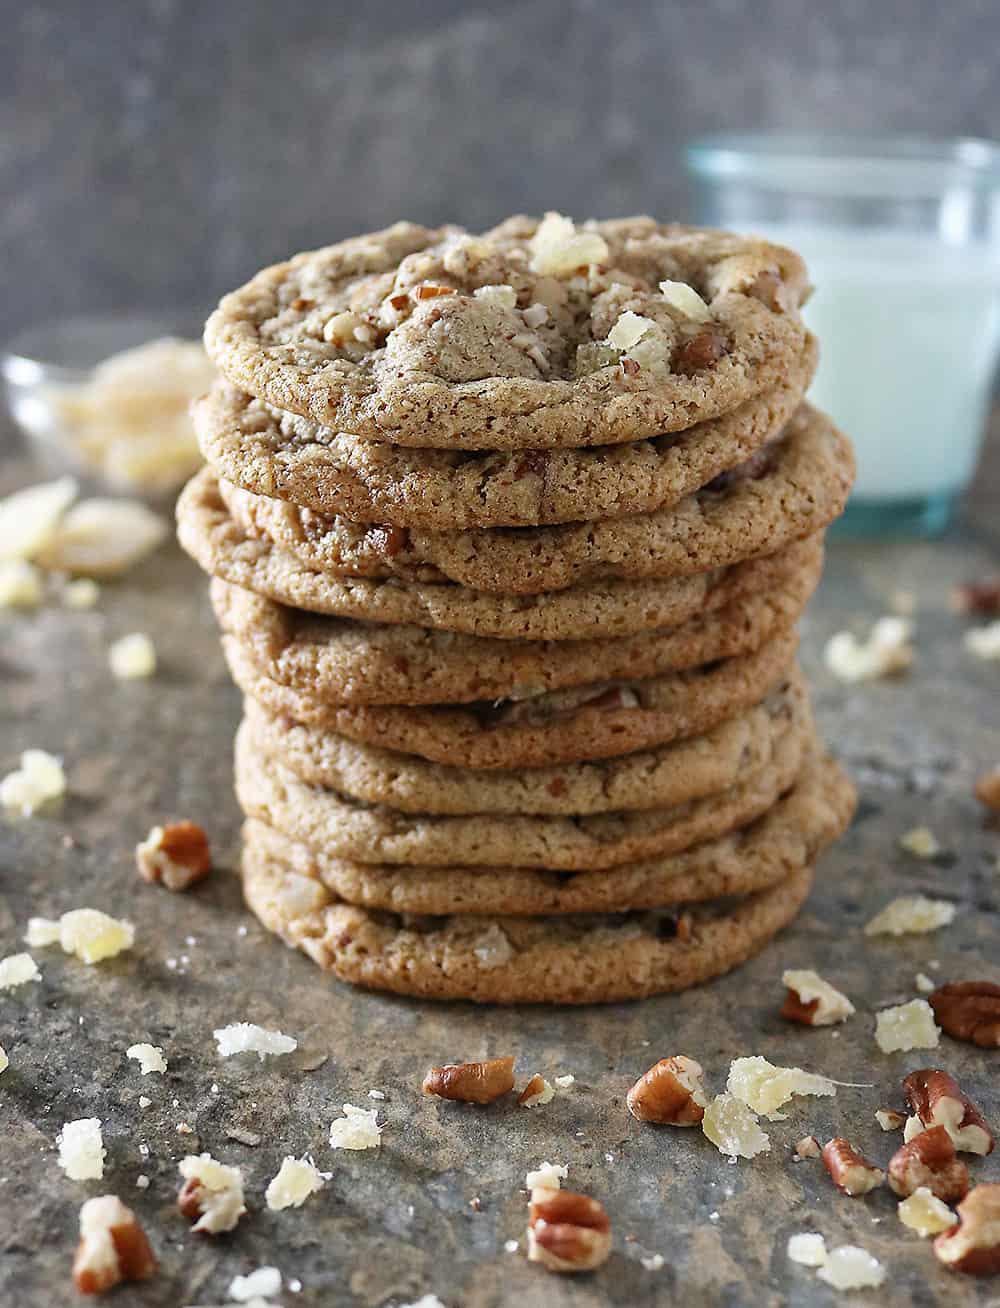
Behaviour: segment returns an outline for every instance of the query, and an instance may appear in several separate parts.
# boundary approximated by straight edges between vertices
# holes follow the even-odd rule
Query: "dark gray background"
[[[693,133],[746,126],[989,134],[996,133],[1000,94],[994,75],[1000,31],[998,0],[682,0],[576,0],[506,4],[450,0],[314,0],[0,0],[0,85],[6,104],[0,139],[0,240],[6,284],[0,303],[0,338],[45,317],[95,308],[190,305],[199,312],[261,265],[300,249],[402,217],[487,224],[511,211],[556,207],[583,217],[646,210],[674,218],[687,212],[676,147]]]

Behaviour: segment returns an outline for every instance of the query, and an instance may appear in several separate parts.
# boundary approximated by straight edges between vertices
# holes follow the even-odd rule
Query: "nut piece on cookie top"
[[[299,256],[266,270],[223,300],[206,327],[206,344],[215,363],[232,382],[271,404],[364,438],[386,439],[403,445],[502,449],[589,445],[641,438],[717,415],[779,381],[804,348],[805,332],[797,311],[809,284],[799,256],[761,240],[636,218],[580,224],[551,212],[541,220],[517,216],[478,236],[454,227],[430,229],[407,223]]]

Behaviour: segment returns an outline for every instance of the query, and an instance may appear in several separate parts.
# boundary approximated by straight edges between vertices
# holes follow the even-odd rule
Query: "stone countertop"
[[[882,1163],[895,1143],[875,1126],[874,1109],[899,1103],[899,1079],[914,1067],[943,1064],[998,1123],[1000,1057],[944,1038],[939,1051],[884,1056],[873,1042],[873,1010],[915,996],[914,977],[1000,979],[1000,830],[987,825],[971,791],[978,771],[1000,761],[1000,664],[976,661],[960,644],[964,622],[948,611],[949,586],[997,564],[984,542],[965,537],[932,544],[831,547],[826,577],[805,623],[804,654],[826,736],[859,783],[862,801],[853,829],[823,861],[806,912],[765,954],[725,979],[686,993],[636,1004],[563,1010],[427,1004],[349,990],[267,935],[243,909],[234,873],[240,820],[230,784],[230,747],[240,703],[226,676],[200,574],[171,547],[104,590],[94,611],[0,615],[0,772],[12,769],[22,748],[40,746],[64,756],[71,790],[60,810],[32,820],[0,819],[0,955],[18,951],[28,918],[88,905],[128,917],[137,925],[134,951],[93,968],[53,950],[35,951],[44,978],[0,997],[0,1040],[11,1060],[0,1087],[0,1303],[37,1308],[75,1300],[68,1281],[80,1202],[112,1190],[139,1211],[162,1265],[155,1281],[118,1291],[112,1302],[141,1306],[222,1303],[233,1275],[276,1264],[287,1278],[283,1305],[405,1304],[433,1291],[450,1308],[628,1305],[822,1305],[845,1301],[785,1257],[787,1237],[805,1229],[869,1249],[889,1270],[879,1304],[970,1304],[996,1298],[1000,1288],[939,1271],[928,1245],[901,1227],[887,1189],[859,1201],[837,1195],[819,1162],[791,1163],[792,1145],[803,1133],[844,1134]],[[730,1166],[699,1132],[640,1125],[625,1111],[625,1091],[655,1059],[679,1051],[700,1059],[716,1091],[733,1056],[757,1053],[854,1083],[830,1099],[793,1101],[787,1121],[773,1124],[771,1154]],[[599,1273],[574,1280],[551,1275],[503,1246],[524,1236],[524,1172],[544,1159],[568,1165],[568,1185],[600,1198],[612,1218],[615,1253]],[[901,587],[918,600],[915,668],[903,679],[847,689],[822,670],[819,652],[832,631],[866,628]],[[576,1082],[547,1106],[524,1111],[511,1100],[484,1109],[423,1098],[419,1083],[428,1065],[516,1052],[520,1077],[572,1073]],[[250,1213],[228,1237],[194,1238],[174,1207],[178,1159],[201,1149],[244,1169]],[[154,823],[189,816],[209,829],[219,870],[195,892],[177,896],[139,882],[131,851]],[[783,968],[813,966],[852,996],[859,1013],[841,1028],[809,1031],[778,1019]],[[861,926],[894,895],[917,890],[957,901],[955,924],[927,937],[866,940]],[[65,1120],[100,1117],[108,1155],[103,1182],[71,1183],[55,1165],[54,1138]],[[301,1209],[271,1213],[262,1192],[285,1155],[309,1153],[333,1179]],[[212,1028],[247,1019],[296,1035],[301,1048],[286,1059],[218,1058]],[[383,1146],[379,1152],[331,1152],[328,1127],[345,1102],[371,1107],[370,1088],[382,1090]],[[115,683],[106,665],[108,641],[136,629],[154,636],[161,668],[148,682]],[[164,1046],[169,1072],[142,1078],[123,1050],[142,1040]],[[924,862],[898,848],[900,834],[929,824],[945,852]],[[1000,1153],[972,1167],[981,1179],[1000,1180]],[[642,1266],[655,1253],[665,1260],[660,1271]]]

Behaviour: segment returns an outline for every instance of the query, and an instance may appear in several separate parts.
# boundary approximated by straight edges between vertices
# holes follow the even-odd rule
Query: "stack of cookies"
[[[759,240],[637,219],[579,225],[552,213],[540,221],[517,217],[482,235],[402,224],[272,266],[224,300],[207,325],[206,344],[223,377],[195,409],[206,464],[179,502],[180,541],[209,575],[226,657],[246,704],[236,743],[236,787],[245,816],[243,878],[247,903],[267,926],[347,982],[409,994],[488,1001],[592,1002],[689,987],[746,959],[794,917],[807,895],[817,857],[850,820],[854,791],[817,740],[796,655],[796,623],[821,575],[824,529],[842,511],[854,473],[849,442],[803,400],[818,354],[798,312],[809,286],[799,257]]]

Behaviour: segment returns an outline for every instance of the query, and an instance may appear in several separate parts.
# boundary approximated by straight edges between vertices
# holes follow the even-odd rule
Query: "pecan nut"
[[[490,1060],[432,1067],[425,1076],[422,1087],[424,1093],[448,1099],[485,1105],[493,1102],[514,1088],[514,1057],[505,1057]]]
[[[123,1281],[135,1282],[149,1279],[157,1269],[157,1261],[134,1212],[112,1194],[87,1200],[80,1209],[80,1237],[73,1263],[73,1278],[77,1291],[87,1295],[101,1294]]]
[[[845,1137],[835,1137],[826,1143],[822,1151],[823,1162],[834,1183],[841,1192],[853,1197],[860,1196],[883,1184],[885,1177],[884,1172],[854,1148]]]
[[[1000,1048],[1000,985],[985,981],[951,982],[933,991],[928,998],[938,1024],[949,1036],[986,1048]]]
[[[875,1114],[876,1119],[881,1129],[886,1132],[897,1130],[905,1126],[906,1120],[905,1114],[891,1109],[878,1109]]]
[[[936,1126],[918,1134],[898,1149],[888,1164],[888,1182],[894,1193],[902,1197],[908,1197],[921,1187],[925,1187],[936,1197],[946,1203],[952,1203],[964,1197],[969,1192],[970,1180],[967,1165],[957,1157],[955,1145],[944,1126]]]
[[[944,1126],[958,1150],[983,1155],[989,1154],[994,1147],[993,1135],[978,1107],[969,1099],[950,1075],[939,1069],[921,1069],[910,1074],[903,1080],[903,1088],[913,1116],[907,1124],[903,1138],[910,1140],[920,1130],[939,1125]]]
[[[952,593],[952,605],[956,612],[969,614],[986,615],[1000,614],[1000,576],[991,576],[965,582],[955,587]]]
[[[709,326],[681,343],[675,352],[672,362],[673,370],[677,373],[689,376],[697,372],[708,368],[719,362],[729,351],[727,338],[721,330]]]
[[[993,812],[1000,813],[1000,767],[996,767],[978,778],[975,787],[975,794],[978,800]]]
[[[972,1275],[982,1276],[1000,1273],[1000,1184],[984,1184],[974,1187],[958,1207],[959,1225],[937,1236],[934,1242],[934,1252],[939,1261],[950,1270]]]
[[[611,1244],[610,1224],[606,1211],[599,1202],[587,1196],[568,1191],[541,1189],[532,1191],[528,1229],[528,1261],[539,1262],[552,1271],[576,1273],[593,1269],[603,1264],[610,1254]]]
[[[811,969],[785,970],[781,978],[788,992],[779,1014],[787,1020],[813,1026],[830,1025],[843,1022],[856,1011],[849,999]]]
[[[550,1102],[554,1096],[554,1090],[550,1083],[539,1073],[534,1073],[520,1093],[518,1100],[519,1105],[526,1107],[532,1107]]]
[[[815,1136],[810,1134],[799,1139],[796,1143],[794,1149],[794,1159],[802,1160],[821,1157],[822,1151],[818,1141]]]
[[[161,882],[170,891],[183,891],[204,878],[211,871],[212,861],[207,835],[198,824],[185,820],[153,828],[145,840],[135,847],[137,870],[147,882]]]
[[[700,1125],[708,1101],[702,1085],[703,1068],[694,1059],[680,1055],[660,1060],[637,1080],[627,1093],[627,1106],[632,1115],[641,1121],[682,1126]]]

